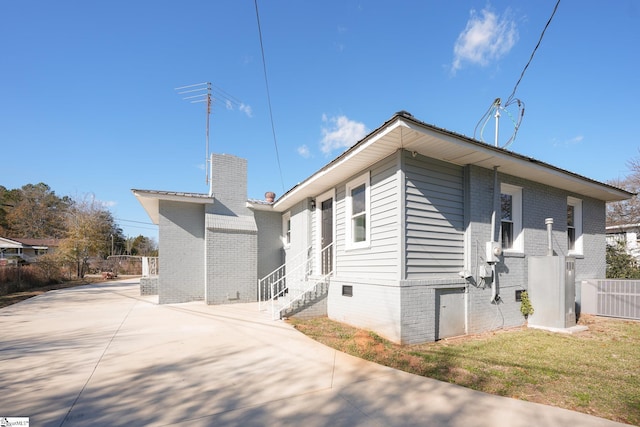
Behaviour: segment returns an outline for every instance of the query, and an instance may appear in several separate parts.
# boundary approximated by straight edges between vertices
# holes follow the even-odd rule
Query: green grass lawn
[[[524,328],[445,340],[421,345],[401,346],[392,343],[371,332],[364,331],[323,318],[304,320],[291,319],[291,323],[299,330],[318,341],[351,355],[416,374],[456,384],[484,392],[546,404],[587,413],[600,417],[635,425],[640,425],[640,322],[589,316],[582,316],[581,323],[589,326],[589,331],[573,335],[569,335]]]

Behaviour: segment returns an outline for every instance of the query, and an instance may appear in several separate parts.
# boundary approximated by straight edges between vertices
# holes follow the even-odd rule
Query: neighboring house
[[[640,260],[640,247],[638,238],[640,234],[640,224],[622,224],[624,225],[606,226],[606,239],[608,245],[617,245],[619,241],[623,243],[627,253]]]
[[[230,156],[213,156],[212,195],[133,190],[154,223],[159,224],[160,263],[164,266],[157,285],[160,303],[204,300],[208,303],[263,300],[276,295],[276,317],[323,313],[335,320],[372,330],[394,341],[410,344],[524,324],[518,296],[528,288],[528,258],[547,254],[550,234],[553,254],[575,258],[575,280],[605,277],[605,203],[629,198],[631,193],[422,122],[405,112],[400,112],[331,162],[272,203],[246,201],[246,161]],[[552,230],[546,230],[545,219],[553,218]]]
[[[35,262],[39,256],[49,253],[53,253],[59,245],[59,239],[35,239],[13,238],[4,238],[0,237],[0,260],[7,260],[3,262],[17,262],[18,258],[28,262]]]

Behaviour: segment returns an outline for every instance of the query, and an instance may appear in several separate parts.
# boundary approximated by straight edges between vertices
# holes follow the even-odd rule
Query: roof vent
[[[402,116],[409,117],[413,118],[413,115],[407,111],[406,110],[403,110],[396,112],[396,115],[400,115]]]

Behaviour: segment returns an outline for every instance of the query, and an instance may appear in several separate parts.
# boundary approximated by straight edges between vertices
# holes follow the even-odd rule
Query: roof
[[[60,240],[58,239],[42,239],[20,238],[4,238],[0,237],[0,247],[5,248],[20,248],[31,247],[35,249],[47,249],[51,247],[58,247]]]
[[[30,246],[39,249],[45,249],[51,247],[58,247],[60,243],[60,239],[38,239],[16,238],[11,239],[21,243],[26,246]]]
[[[400,149],[418,153],[428,157],[463,166],[474,165],[488,169],[498,168],[499,172],[515,176],[607,202],[624,200],[632,197],[633,193],[591,179],[532,158],[481,142],[460,134],[419,121],[405,111],[396,114],[389,120],[321,169],[280,197],[273,205],[275,211],[285,211],[304,198],[316,196],[348,179],[357,173],[366,169]]]
[[[606,233],[612,234],[626,232],[624,231],[635,230],[640,230],[640,223],[633,223],[631,224],[624,224],[607,226],[606,229]]]
[[[132,189],[133,193],[138,199],[154,224],[159,224],[159,200],[174,201],[201,204],[210,204],[214,203],[214,197],[207,194],[169,191]]]

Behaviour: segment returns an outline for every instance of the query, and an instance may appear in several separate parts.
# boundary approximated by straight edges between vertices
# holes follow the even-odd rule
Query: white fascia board
[[[23,244],[19,242],[6,238],[1,238],[0,236],[0,248],[23,248]]]
[[[273,204],[273,209],[279,212],[283,212],[290,208],[296,203],[305,198],[310,197],[314,197],[334,186],[362,170],[363,165],[359,163],[352,165],[357,157],[361,156],[363,152],[367,150],[398,128],[403,127],[408,127],[407,123],[403,120],[397,119],[384,128],[380,130],[366,141],[361,141],[330,163],[285,194]],[[388,155],[401,147],[389,140],[389,144]],[[376,161],[384,157],[380,156]]]
[[[248,201],[246,203],[246,207],[255,211],[274,211],[273,206],[273,204],[255,203]]]
[[[145,210],[153,223],[157,225],[159,224],[159,204],[160,200],[171,201],[175,201],[185,203],[208,204],[214,204],[214,198],[207,195],[194,193],[187,193],[169,192],[146,190],[140,190],[132,189],[133,193]]]

